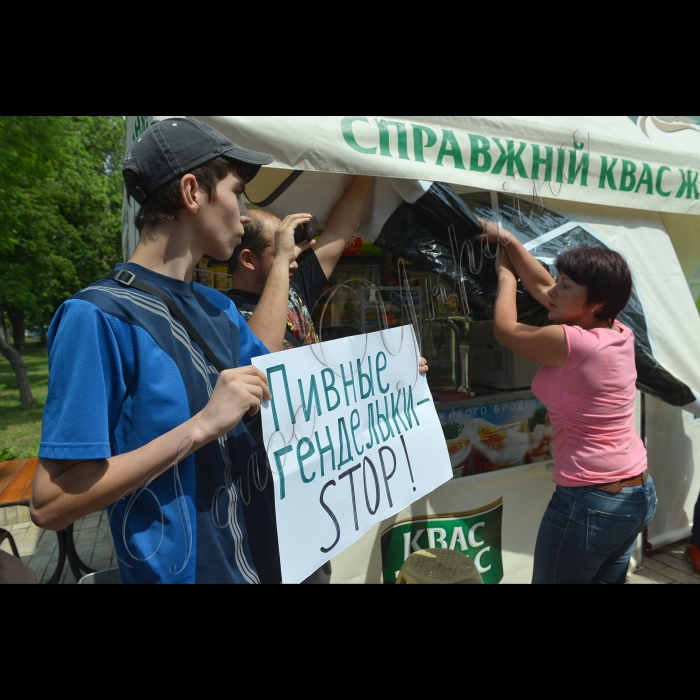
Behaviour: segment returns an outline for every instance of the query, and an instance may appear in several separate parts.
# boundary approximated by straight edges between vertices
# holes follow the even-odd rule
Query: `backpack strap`
[[[158,297],[165,302],[172,315],[180,321],[190,337],[200,348],[206,357],[219,373],[223,372],[225,368],[191,323],[176,304],[173,299],[159,290],[144,282],[137,279],[133,272],[126,270],[112,271],[107,277],[107,279],[112,279],[124,286],[131,287]]]

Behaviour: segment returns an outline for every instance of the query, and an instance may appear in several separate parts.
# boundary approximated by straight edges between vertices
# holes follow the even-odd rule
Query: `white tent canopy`
[[[241,146],[274,153],[277,161],[270,167],[336,173],[360,173],[386,177],[445,182],[484,189],[554,196],[558,199],[662,212],[700,214],[700,128],[692,119],[681,117],[627,117],[564,116],[556,117],[503,116],[417,117],[408,116],[234,117],[197,117],[215,126]]]

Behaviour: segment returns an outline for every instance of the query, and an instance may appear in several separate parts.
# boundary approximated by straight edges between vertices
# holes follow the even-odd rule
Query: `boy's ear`
[[[197,180],[193,174],[189,173],[182,177],[180,184],[181,197],[184,208],[195,213],[198,209],[202,202],[202,191],[198,186]]]

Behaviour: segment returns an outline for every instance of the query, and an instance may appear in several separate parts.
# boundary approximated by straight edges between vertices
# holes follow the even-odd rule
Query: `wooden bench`
[[[0,508],[14,506],[29,506],[32,491],[32,487],[38,464],[38,458],[15,460],[0,462]],[[7,530],[0,528],[0,543],[8,540],[14,556],[18,558],[20,556],[13,537]]]
[[[34,479],[38,466],[38,458],[34,458],[5,461],[0,462],[0,508],[15,506],[29,506],[32,493]],[[94,570],[88,567],[80,560],[75,549],[73,537],[73,524],[66,528],[56,532],[59,548],[59,554],[56,570],[47,583],[58,583],[60,579],[67,557],[71,570],[77,581],[82,577],[83,573],[94,573]],[[0,528],[0,542],[4,539],[8,539],[13,552],[19,558],[19,554],[14,540],[8,531]]]
[[[32,491],[32,487],[38,464],[38,458],[30,458],[0,462],[0,508],[18,505],[29,506]]]

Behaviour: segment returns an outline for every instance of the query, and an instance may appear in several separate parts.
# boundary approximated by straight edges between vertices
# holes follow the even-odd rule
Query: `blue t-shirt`
[[[58,460],[98,460],[135,450],[182,424],[205,407],[219,375],[161,299],[110,280],[100,280],[60,306],[49,329],[49,389],[44,411],[40,457]],[[126,496],[109,508],[112,533],[124,583],[257,583],[260,579],[251,551],[239,486],[256,463],[266,465],[242,420],[226,437],[209,443],[130,496]],[[142,281],[170,295],[226,368],[248,365],[252,358],[269,352],[253,333],[232,302],[217,290],[167,277],[130,262],[115,268],[131,271]],[[257,562],[262,568],[279,566],[278,562]]]

